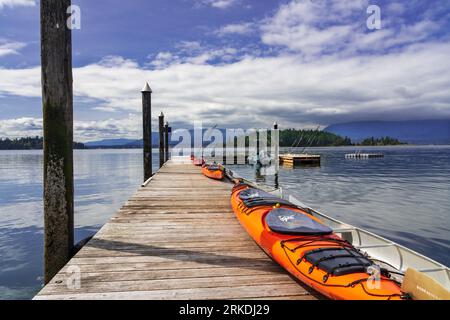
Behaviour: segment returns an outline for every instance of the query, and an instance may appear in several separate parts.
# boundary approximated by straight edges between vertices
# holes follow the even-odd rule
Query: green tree
[[[28,137],[12,139],[6,138],[0,138],[0,150],[36,150],[43,149],[43,138],[38,136],[34,137]],[[86,148],[84,144],[78,142],[74,142],[74,149],[84,149]]]

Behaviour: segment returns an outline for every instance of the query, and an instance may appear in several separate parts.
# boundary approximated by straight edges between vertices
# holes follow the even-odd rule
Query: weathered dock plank
[[[169,161],[155,174],[150,183],[138,190],[119,211],[69,262],[39,293],[34,299],[293,299],[298,300],[317,299],[317,295],[296,281],[268,257],[251,239],[240,225],[232,212],[229,200],[231,184],[209,179],[201,175],[200,169],[190,164],[182,164]],[[74,276],[74,269],[81,275],[79,286],[68,286]]]

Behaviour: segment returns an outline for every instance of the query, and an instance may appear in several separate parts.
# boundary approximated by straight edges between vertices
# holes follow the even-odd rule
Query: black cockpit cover
[[[258,206],[267,205],[274,206],[272,205],[280,204],[294,207],[296,206],[288,201],[276,196],[264,191],[257,189],[253,188],[249,188],[241,191],[239,195],[240,200],[242,200],[246,207],[250,208]]]
[[[320,223],[315,221],[305,214],[300,213],[295,211],[283,208],[275,208],[270,211],[266,216],[265,220],[269,228],[274,232],[283,234],[298,235],[327,235],[332,233],[332,229]]]

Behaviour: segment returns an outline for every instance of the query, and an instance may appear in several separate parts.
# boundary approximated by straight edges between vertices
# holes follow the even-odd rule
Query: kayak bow
[[[218,180],[222,180],[224,177],[224,172],[222,168],[219,166],[214,164],[212,165],[204,165],[202,168],[202,173],[206,176],[213,179]]]

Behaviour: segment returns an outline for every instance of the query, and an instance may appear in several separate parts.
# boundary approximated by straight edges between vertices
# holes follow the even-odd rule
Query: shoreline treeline
[[[306,147],[318,147],[341,146],[377,146],[400,145],[405,145],[406,143],[402,142],[397,139],[389,137],[385,137],[379,138],[371,137],[364,140],[360,143],[353,143],[351,139],[347,137],[343,137],[335,134],[324,131],[310,130],[284,129],[286,130],[280,130],[280,147],[297,147],[301,148]],[[35,137],[28,137],[12,139],[6,138],[0,138],[0,150],[38,150],[43,149],[43,138],[37,136]],[[99,146],[89,147],[82,143],[78,142],[74,142],[74,149],[93,149],[106,148],[123,149],[138,148],[139,145],[128,143],[129,144],[110,146]],[[248,145],[248,141],[246,141],[246,145]]]
[[[26,137],[13,139],[5,138],[0,138],[0,150],[39,150],[43,149],[43,138],[38,136],[34,137]],[[74,149],[87,149],[83,143],[73,142]]]

